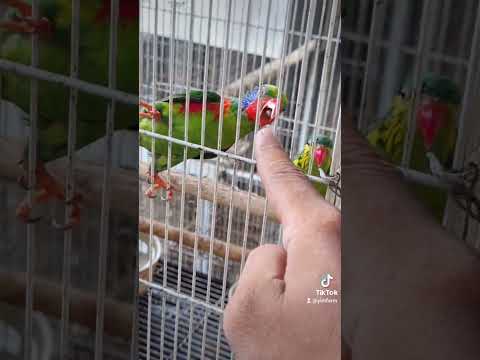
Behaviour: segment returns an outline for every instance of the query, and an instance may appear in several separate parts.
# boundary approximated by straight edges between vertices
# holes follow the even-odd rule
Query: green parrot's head
[[[249,121],[254,122],[256,121],[257,111],[257,106],[260,112],[259,119],[260,128],[272,123],[275,119],[277,107],[279,106],[278,113],[282,112],[286,107],[288,102],[287,98],[284,93],[280,98],[280,104],[278,104],[278,100],[279,90],[277,86],[266,84],[260,87],[256,87],[245,95],[241,103],[242,109],[246,114]]]
[[[313,151],[313,155],[315,163],[318,168],[322,167],[327,160],[333,147],[333,143],[331,139],[329,137],[325,136],[318,136],[315,143],[315,147]]]
[[[459,104],[461,97],[459,89],[453,81],[446,77],[441,76],[433,74],[428,74],[423,78],[422,89],[422,94],[430,97],[440,102],[451,104]]]

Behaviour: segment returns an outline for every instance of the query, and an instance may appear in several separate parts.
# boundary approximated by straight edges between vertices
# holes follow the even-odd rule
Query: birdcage
[[[413,96],[413,109],[419,104],[423,78],[428,73],[448,78],[459,87],[462,97],[456,118],[457,135],[451,170],[463,170],[471,162],[478,164],[478,125],[474,115],[478,101],[478,88],[474,85],[479,73],[479,54],[480,8],[477,1],[468,0],[460,3],[448,0],[434,1],[343,1],[344,19],[342,63],[342,76],[343,86],[342,99],[344,110],[356,115],[359,129],[366,134],[383,120],[392,105],[392,99],[404,89],[407,79]],[[478,216],[464,211],[468,206],[459,207],[454,196],[450,195],[443,216],[443,225],[478,248]],[[429,171],[418,173],[412,164],[412,152],[415,129],[415,111],[409,111],[408,133],[403,144],[403,156],[399,167],[407,179],[417,183],[427,184],[432,188],[443,185]],[[478,189],[473,194],[478,197]]]
[[[79,74],[79,51],[82,35],[80,31],[80,0],[60,3],[70,11],[61,15],[69,28],[70,39],[65,41],[65,52],[58,55],[57,60],[67,58],[65,72],[51,72],[39,66],[45,40],[36,32],[10,37],[10,41],[31,40],[31,45],[24,49],[30,60],[26,62],[0,59],[0,75],[16,77],[13,81],[24,84],[29,96],[23,99],[29,106],[26,112],[10,101],[4,101],[5,92],[0,94],[0,137],[2,178],[0,192],[2,212],[1,218],[2,233],[0,244],[2,288],[10,287],[11,291],[2,291],[2,314],[4,302],[11,305],[1,318],[2,340],[1,357],[33,359],[67,358],[76,359],[118,359],[129,358],[131,346],[125,339],[131,337],[133,315],[128,318],[129,308],[133,308],[133,288],[138,281],[134,254],[137,250],[138,235],[136,218],[138,198],[136,193],[127,201],[136,208],[129,216],[114,212],[110,213],[112,178],[120,167],[129,168],[135,190],[138,182],[138,159],[136,151],[129,153],[125,142],[134,143],[130,148],[136,150],[138,134],[113,133],[114,109],[128,104],[136,111],[138,100],[136,88],[128,93],[119,90],[116,83],[118,44],[122,42],[118,37],[119,1],[105,2],[111,10],[107,14],[106,39],[103,49],[107,49],[104,78],[109,80],[104,83],[85,81]],[[68,116],[62,119],[68,131],[68,155],[45,165],[47,169],[65,185],[65,199],[70,198],[75,189],[82,187],[80,178],[104,179],[103,184],[89,181],[83,184],[95,199],[93,207],[83,216],[81,225],[70,231],[57,231],[48,222],[30,222],[24,225],[15,218],[15,207],[26,193],[14,182],[18,172],[16,164],[23,149],[23,139],[27,138],[30,144],[37,144],[39,129],[39,95],[40,84],[56,86],[67,95]],[[78,151],[74,142],[77,128],[77,116],[85,93],[93,99],[104,99],[109,111],[105,117],[106,137]],[[33,22],[48,15],[41,11],[42,2],[33,0],[25,2],[1,2],[0,7],[0,20],[15,21],[25,16]],[[38,158],[37,146],[28,146],[28,203],[32,203]],[[47,217],[62,221],[70,216],[69,206],[56,203],[38,209]],[[115,312],[126,318],[111,323],[109,311],[116,307]],[[126,332],[120,337],[115,336],[115,327],[126,327]],[[2,32],[1,50],[8,45]],[[106,336],[104,330],[113,325],[111,334]],[[31,8],[26,15],[21,12],[31,4]],[[5,90],[5,84],[0,84],[0,91]],[[86,160],[92,165],[86,168]],[[139,70],[132,67],[134,74]]]
[[[241,98],[250,90],[263,84],[275,84],[288,98],[289,104],[275,121],[274,128],[285,149],[293,160],[310,138],[323,134],[335,142],[332,178],[339,172],[340,130],[340,69],[339,64],[340,22],[340,1],[302,1],[298,0],[264,1],[241,0],[163,1],[146,0],[141,3],[140,67],[140,98],[149,103],[169,99],[169,95],[194,90],[218,92],[222,98],[233,97]],[[165,177],[179,189],[172,201],[150,200],[143,195],[148,185],[141,175],[140,198],[141,230],[150,235],[150,244],[160,240],[163,244],[158,262],[152,261],[149,273],[141,282],[144,287],[139,299],[139,355],[146,359],[227,359],[233,357],[223,334],[222,315],[229,296],[229,290],[238,278],[250,250],[264,243],[279,243],[282,230],[270,209],[261,180],[255,170],[254,132],[244,138],[237,138],[235,144],[227,151],[149,132],[141,132],[157,140],[201,149],[200,159],[190,159],[166,170]],[[140,168],[147,169],[152,159],[150,149],[140,149]],[[326,197],[340,208],[339,192],[329,191]],[[312,181],[325,181],[310,175]]]

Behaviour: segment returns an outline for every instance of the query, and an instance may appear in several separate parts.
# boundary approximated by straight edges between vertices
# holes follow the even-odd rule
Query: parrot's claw
[[[16,214],[19,219],[25,223],[30,224],[39,222],[43,218],[42,216],[32,217],[30,215],[32,208],[25,203],[27,202],[23,202],[17,207]]]
[[[66,231],[71,229],[80,223],[81,215],[81,209],[80,204],[83,198],[81,194],[76,194],[71,198],[65,200],[65,204],[72,207],[70,213],[70,221],[65,224],[60,224],[53,218],[51,224],[56,230]]]
[[[31,4],[22,0],[4,0],[7,6],[17,9],[21,15],[16,15],[10,20],[5,20],[0,22],[0,27],[8,31],[12,32],[28,34],[52,33],[53,29],[52,23],[47,18],[33,19],[32,16],[32,11]]]
[[[30,190],[30,189],[27,183],[26,178],[24,175],[22,175],[17,178],[17,182],[23,189],[27,191]]]
[[[48,173],[41,163],[39,163],[36,170],[36,176],[37,184],[30,203],[25,199],[17,208],[16,214],[19,219],[25,223],[37,222],[44,217],[31,218],[30,214],[34,206],[38,204],[50,202],[52,200],[63,201],[66,206],[70,206],[69,222],[64,225],[60,225],[52,218],[52,226],[57,229],[62,230],[67,230],[80,223],[80,205],[82,201],[82,195],[77,193],[70,198],[66,199],[63,187]],[[26,176],[24,175],[18,178],[19,184],[27,190],[29,190],[26,181]]]
[[[148,171],[147,182],[152,185],[146,190],[145,194],[148,198],[153,199],[157,197],[157,192],[161,189],[165,189],[167,193],[166,197],[160,198],[165,201],[170,201],[173,197],[173,186],[160,176],[161,175],[156,174],[152,177]]]
[[[159,121],[161,116],[160,111],[156,110],[154,106],[143,101],[140,101],[140,107],[142,107],[146,110],[139,113],[140,118],[148,118],[153,119],[157,121]]]
[[[10,32],[28,34],[35,34],[50,33],[52,30],[52,26],[48,19],[44,18],[38,20],[34,20],[30,18],[19,18],[16,20],[7,20],[0,22],[0,28]]]
[[[79,224],[80,220],[80,212],[77,217],[73,218],[75,217],[72,216],[69,222],[65,224],[60,224],[54,219],[52,219],[51,226],[58,230],[62,231],[66,231],[71,229],[75,226]]]

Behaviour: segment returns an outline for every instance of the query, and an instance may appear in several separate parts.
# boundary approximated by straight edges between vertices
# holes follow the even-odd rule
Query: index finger
[[[270,127],[265,127],[258,132],[255,141],[255,149],[258,171],[264,184],[268,198],[278,218],[283,225],[290,223],[296,223],[303,218],[310,209],[314,209],[318,207],[331,207],[318,193],[316,189],[312,186],[306,176],[298,169],[293,164],[274,135]]]

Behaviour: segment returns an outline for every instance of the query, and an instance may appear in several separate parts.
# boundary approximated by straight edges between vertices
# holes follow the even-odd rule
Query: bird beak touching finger
[[[271,99],[265,103],[261,111],[260,120],[260,126],[263,127],[272,123],[275,119],[276,114],[277,100],[275,99]]]

